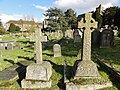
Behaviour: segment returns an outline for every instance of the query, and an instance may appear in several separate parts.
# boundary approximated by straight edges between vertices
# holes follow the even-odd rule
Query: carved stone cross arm
[[[92,13],[88,13],[84,15],[86,16],[80,20],[82,21],[78,22],[78,28],[80,28],[83,33],[84,31],[85,30],[90,30],[91,32],[95,31],[93,30],[96,29],[98,24],[99,23],[95,21],[92,17]]]

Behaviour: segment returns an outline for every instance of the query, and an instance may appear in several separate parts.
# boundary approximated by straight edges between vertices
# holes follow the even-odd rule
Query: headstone
[[[42,58],[42,44],[41,42],[47,41],[47,37],[46,36],[42,36],[41,34],[41,30],[40,29],[36,31],[36,40],[35,38],[36,45],[35,43],[36,47],[35,45],[36,55],[36,63],[34,63],[28,66],[26,72],[26,77],[23,81],[22,79],[22,88],[25,89],[31,89],[46,88],[50,88],[51,86],[51,80],[50,78],[52,74],[52,67],[50,63],[46,61],[43,61]]]
[[[73,30],[66,30],[65,35],[65,37],[73,38]]]
[[[100,31],[97,29],[93,31],[92,34],[92,47],[99,47],[100,45]]]
[[[114,43],[114,32],[110,29],[104,29],[101,34],[101,38],[100,47],[103,48],[107,48],[111,47]]]
[[[13,44],[9,43],[7,45],[7,50],[13,50]]]
[[[54,57],[61,57],[61,46],[59,44],[55,44],[53,47],[54,55]]]
[[[75,42],[81,42],[81,38],[82,38],[80,34],[80,31],[77,29],[75,29],[73,33],[74,41]]]
[[[113,27],[114,36],[116,36],[117,37],[119,32],[118,31],[118,27],[116,26]]]
[[[75,78],[74,76],[75,79],[80,78],[95,78],[99,77],[99,75],[96,65],[91,59],[91,32],[94,31],[95,28],[97,28],[97,22],[95,22],[95,21],[92,17],[92,13],[86,13],[84,19],[83,17],[79,23],[78,21],[78,28],[80,28],[83,32],[83,41],[82,54],[82,58],[81,56],[82,61],[79,62],[78,65],[74,65],[78,67],[74,67],[76,68],[75,74]]]

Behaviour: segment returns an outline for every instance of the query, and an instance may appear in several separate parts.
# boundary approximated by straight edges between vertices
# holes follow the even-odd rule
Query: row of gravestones
[[[110,29],[104,29],[101,33],[100,31],[96,29],[93,33],[92,31],[92,47],[97,47],[104,48],[108,48],[114,45],[114,32]]]
[[[91,38],[92,44],[91,42],[92,46],[92,47],[96,47],[107,48],[113,46],[114,42],[114,34],[113,30],[109,29],[106,29],[102,30],[102,32],[99,31],[101,30],[96,29],[96,30],[92,32],[92,40]],[[74,38],[74,42],[81,42],[82,38],[82,33],[80,32],[81,31],[76,29],[73,34]]]

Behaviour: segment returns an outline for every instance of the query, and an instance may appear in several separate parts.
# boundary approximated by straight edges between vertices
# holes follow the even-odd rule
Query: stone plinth
[[[44,62],[42,64],[38,64],[36,63],[35,65],[35,63],[28,66],[27,69],[26,73],[26,77],[23,81],[22,79],[22,88],[27,88],[31,89],[40,88],[50,88],[51,86],[51,82],[50,78],[52,74],[52,67],[50,63],[46,61],[42,61]]]
[[[51,86],[51,80],[47,81],[48,82],[41,81],[27,80],[23,79],[25,80],[22,80],[22,88],[27,88],[31,89],[38,88],[50,88]]]
[[[26,78],[26,79],[31,80],[37,80],[48,81],[50,78],[52,74],[52,72],[51,68],[52,68],[50,63],[49,62],[45,62],[45,61],[41,64],[32,64],[27,67]]]
[[[99,75],[96,65],[93,61],[87,61],[87,60],[86,61],[80,61],[78,64],[76,63],[77,65],[76,64],[74,68],[76,68],[75,77],[74,77],[76,80],[77,78],[99,78],[101,76]],[[76,66],[77,66],[77,67]]]
[[[95,90],[104,88],[108,87],[112,87],[112,84],[110,83],[101,84],[97,84],[83,85],[79,85],[71,83],[66,83],[66,90]]]

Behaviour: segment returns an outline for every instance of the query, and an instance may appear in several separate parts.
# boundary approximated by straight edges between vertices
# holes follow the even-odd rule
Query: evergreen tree
[[[116,12],[119,8],[120,7],[113,6],[115,7],[111,7],[104,10],[103,17],[103,23],[104,21],[103,25],[114,25],[114,19]]]
[[[74,24],[75,26],[77,23],[77,17],[75,11],[72,9],[67,9],[67,11],[65,13],[64,11],[66,22],[67,20],[68,26],[72,28]]]
[[[0,35],[5,34],[6,33],[1,21],[0,19]]]
[[[103,23],[103,16],[101,14],[101,4],[96,10],[94,14],[93,13],[93,17],[94,17],[97,22],[98,20],[98,28],[101,28]]]

